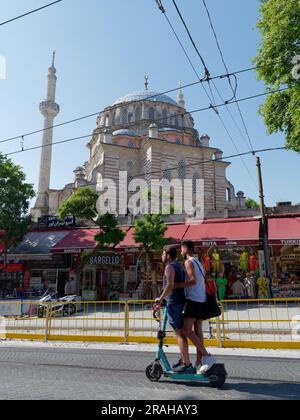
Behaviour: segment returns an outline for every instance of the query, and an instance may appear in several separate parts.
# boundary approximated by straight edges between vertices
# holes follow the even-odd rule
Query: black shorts
[[[189,300],[187,300],[183,310],[183,315],[185,319],[187,318],[199,320],[203,320],[206,319],[206,304],[204,303],[196,302]]]

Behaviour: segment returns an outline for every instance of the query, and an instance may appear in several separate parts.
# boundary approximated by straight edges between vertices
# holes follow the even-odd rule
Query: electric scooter
[[[157,354],[155,361],[146,368],[146,377],[152,382],[158,382],[162,376],[169,378],[175,381],[184,381],[208,384],[214,388],[220,388],[226,383],[227,373],[224,364],[216,364],[208,371],[204,375],[188,373],[188,374],[174,372],[163,349],[164,345],[164,340],[166,336],[166,330],[168,319],[167,309],[165,307],[163,313],[164,311],[162,326],[161,323],[161,309],[159,304],[154,308],[153,317],[159,322],[159,326],[158,338],[159,342]]]

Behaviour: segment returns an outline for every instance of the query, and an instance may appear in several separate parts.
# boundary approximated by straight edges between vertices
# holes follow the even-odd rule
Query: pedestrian
[[[167,303],[167,309],[169,323],[174,330],[177,337],[179,347],[181,355],[181,358],[179,362],[173,366],[174,370],[184,371],[184,373],[194,373],[193,367],[189,360],[188,347],[188,342],[186,337],[183,332],[184,319],[183,318],[183,311],[186,300],[184,287],[185,281],[185,272],[181,264],[177,260],[177,249],[173,246],[166,246],[163,251],[162,256],[162,260],[165,265],[163,284],[164,288],[162,293],[158,299],[156,299],[156,303],[162,303],[165,299]]]
[[[197,349],[197,355],[196,370],[197,374],[204,374],[214,365],[216,361],[214,357],[208,353],[204,345],[203,328],[203,321],[206,317],[205,314],[206,310],[205,306],[206,300],[206,290],[204,272],[202,265],[198,258],[194,258],[194,244],[190,241],[184,241],[181,245],[181,253],[185,261],[185,267],[188,279],[185,283],[186,291],[186,304],[184,310],[184,335],[193,342]]]

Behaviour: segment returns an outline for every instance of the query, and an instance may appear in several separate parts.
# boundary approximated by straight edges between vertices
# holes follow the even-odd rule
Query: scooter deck
[[[210,382],[210,378],[203,375],[191,374],[186,374],[176,373],[172,371],[168,371],[164,373],[164,376],[173,380],[184,381],[190,381],[197,382],[208,383]]]

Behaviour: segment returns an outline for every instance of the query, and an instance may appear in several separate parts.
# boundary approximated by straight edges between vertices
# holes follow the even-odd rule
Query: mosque
[[[237,211],[245,209],[245,196],[243,192],[236,193],[234,188],[225,175],[230,163],[222,160],[223,152],[218,148],[212,146],[209,135],[200,135],[196,128],[192,115],[186,111],[184,93],[179,86],[177,100],[149,89],[148,77],[145,78],[144,90],[131,93],[121,97],[101,112],[97,118],[96,127],[87,146],[87,161],[75,169],[73,181],[59,190],[50,189],[53,131],[54,121],[61,109],[55,101],[57,81],[54,52],[51,66],[49,69],[46,98],[40,105],[40,110],[44,118],[44,125],[37,199],[32,212],[34,220],[47,215],[55,215],[61,203],[72,195],[80,187],[88,185],[94,190],[99,178],[109,178],[118,183],[120,171],[127,171],[129,178],[137,174],[143,174],[149,186],[152,178],[173,179],[192,179],[195,186],[197,178],[204,181],[204,217],[216,217],[226,211]],[[181,215],[169,221],[182,221],[185,216]]]

